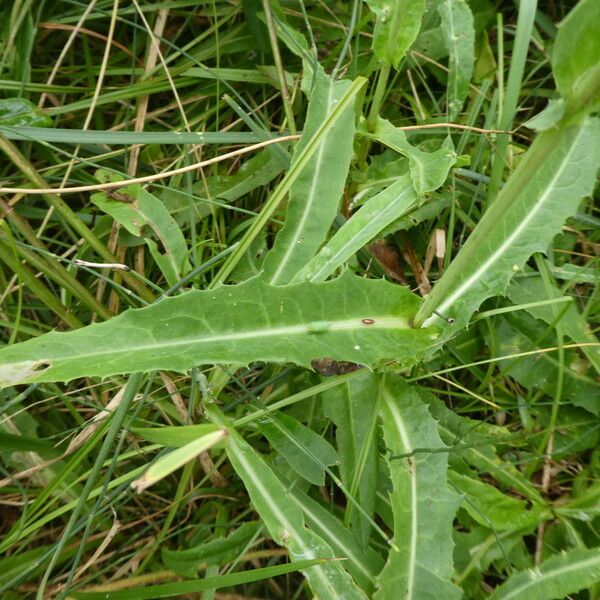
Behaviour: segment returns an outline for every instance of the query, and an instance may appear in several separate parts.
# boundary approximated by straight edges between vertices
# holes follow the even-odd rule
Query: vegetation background
[[[4,598],[189,598],[500,599],[600,598],[600,346],[598,341],[600,225],[595,188],[600,156],[600,2],[456,0],[274,1],[18,0],[0,3],[0,512],[0,595]]]

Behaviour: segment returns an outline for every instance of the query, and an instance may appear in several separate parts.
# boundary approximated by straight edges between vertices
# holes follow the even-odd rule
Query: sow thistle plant
[[[5,98],[0,101],[0,147],[4,154],[0,243],[3,343],[0,352],[4,507],[0,588],[7,598],[160,598],[226,589],[242,597],[346,599],[597,598],[600,580],[598,443],[600,349],[593,331],[598,304],[594,263],[556,261],[554,251],[590,258],[598,251],[598,209],[591,203],[600,159],[600,2],[580,0],[570,11],[557,2],[547,11],[528,0],[497,14],[488,2],[453,0],[349,3],[265,2],[91,4],[4,8],[8,28],[1,43]],[[63,28],[76,36],[62,38],[58,69],[48,79],[40,32]],[[89,24],[102,23],[104,54],[95,57],[85,36],[83,59],[75,49]]]

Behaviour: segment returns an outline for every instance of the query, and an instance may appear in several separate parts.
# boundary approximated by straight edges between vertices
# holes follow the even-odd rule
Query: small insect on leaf
[[[311,365],[315,371],[324,376],[330,376],[348,373],[355,371],[363,367],[363,365],[347,361],[336,361],[330,358],[325,357],[323,358],[311,360]]]
[[[127,194],[116,189],[106,189],[104,193],[112,199],[120,202],[131,203],[135,200],[133,197]]]

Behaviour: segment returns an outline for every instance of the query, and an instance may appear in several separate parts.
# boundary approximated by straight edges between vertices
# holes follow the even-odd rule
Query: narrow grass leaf
[[[373,526],[364,515],[372,516],[375,509],[378,475],[378,428],[374,426],[376,422],[380,383],[376,375],[366,372],[356,378],[323,393],[323,412],[336,424],[336,440],[340,460],[339,469],[342,482],[362,508],[365,514],[358,511],[348,501],[346,510],[350,512],[350,518],[346,517],[346,522],[349,523],[355,536],[364,547],[368,544]]]
[[[228,457],[237,474],[243,481],[254,507],[263,520],[270,534],[275,542],[287,548],[292,562],[302,560],[322,558],[336,558],[332,548],[318,535],[306,527],[302,511],[271,469],[249,444],[236,433],[232,431],[227,450]],[[342,597],[351,600],[366,600],[366,596],[356,585],[340,562],[330,562],[310,569],[303,572],[315,596],[319,598],[335,598]]]
[[[511,577],[490,596],[490,600],[548,600],[561,599],[582,589],[594,585],[600,578],[600,551],[597,547],[593,549],[576,549],[554,556],[542,563],[539,567],[521,572]]]
[[[279,133],[265,133],[246,131],[207,132],[165,131],[138,131],[89,130],[10,125],[0,122],[0,132],[8,139],[14,140],[46,142],[74,145],[81,144],[103,144],[117,145],[150,144],[172,145],[205,144],[223,145],[234,144],[254,144],[279,136]],[[45,116],[44,124],[49,124],[49,118]]]
[[[419,32],[425,8],[425,0],[366,0],[367,4],[376,17],[376,21],[373,36],[372,48],[378,59],[397,68],[401,60],[416,38]]]
[[[323,138],[312,157],[303,168],[290,190],[284,227],[278,234],[273,248],[266,257],[264,263],[264,278],[274,285],[283,285],[290,282],[293,277],[312,257],[324,241],[338,210],[350,164],[355,128],[355,107],[349,104],[339,116],[335,124]],[[295,149],[293,163],[297,161],[309,142],[322,128],[335,107],[352,86],[350,81],[333,81],[320,67],[313,70],[314,80],[306,74],[304,85],[311,88],[308,110],[302,138]]]
[[[427,192],[433,191],[441,186],[447,178],[449,170],[457,158],[451,138],[446,138],[439,149],[433,152],[425,152],[410,144],[403,130],[395,127],[387,120],[379,118],[375,129],[372,133],[361,127],[360,133],[385,145],[408,158],[410,172],[414,187],[419,196]]]
[[[139,493],[172,473],[207,450],[225,439],[228,433],[226,429],[220,429],[204,435],[195,440],[184,445],[161,457],[148,468],[142,476],[132,482],[131,486]]]
[[[385,189],[369,199],[335,234],[329,241],[294,278],[294,282],[305,280],[315,282],[324,281],[359,250],[392,223],[417,206],[418,200],[410,177],[406,175],[401,177]]]
[[[420,448],[445,448],[437,432],[437,425],[416,389],[410,387],[398,377],[382,375],[380,384],[382,393],[381,415],[383,432],[387,450],[386,458],[393,486],[391,500],[394,519],[394,537],[388,560],[378,579],[378,590],[373,597],[378,600],[403,598],[407,600],[448,599],[461,598],[461,591],[450,581],[453,574],[453,558],[452,523],[458,504],[458,497],[447,486],[447,454],[441,453],[412,452]]]
[[[441,318],[432,314],[432,310],[455,319],[459,325],[466,325],[472,314],[486,298],[503,293],[513,274],[521,269],[528,258],[535,252],[545,252],[549,243],[560,230],[566,218],[576,212],[580,199],[593,191],[600,159],[600,119],[589,118],[580,123],[540,133],[494,202],[486,212],[465,244],[427,298],[418,315],[417,322],[428,324]]]
[[[475,35],[471,10],[465,0],[444,0],[437,5],[442,21],[442,29],[449,56],[449,68],[447,92],[448,96],[448,113],[451,120],[456,119],[462,107],[469,90],[469,84],[473,73],[475,56],[474,46],[475,40]]]
[[[325,482],[325,468],[334,465],[339,461],[336,451],[326,439],[291,416],[280,412],[271,412],[268,417],[258,421],[258,427],[261,432],[269,441],[274,450],[278,452],[287,463],[302,477],[315,485],[322,486]]]
[[[333,281],[319,284],[304,283],[285,287],[274,287],[257,278],[236,286],[222,286],[215,290],[193,290],[140,309],[131,309],[106,322],[93,324],[72,332],[52,332],[22,343],[0,349],[0,386],[32,381],[65,381],[84,376],[105,376],[158,369],[184,372],[196,365],[226,363],[246,364],[255,361],[290,362],[309,367],[313,359],[326,357],[371,366],[386,357],[413,364],[434,343],[437,336],[436,329],[412,328],[410,324],[421,300],[407,289],[382,280],[369,280],[348,274]]]
[[[316,559],[299,561],[295,563],[278,565],[199,579],[195,579],[139,588],[131,588],[119,591],[85,592],[69,591],[69,597],[82,600],[152,600],[192,594],[265,580],[305,569],[308,574],[313,567],[322,565],[324,561]]]

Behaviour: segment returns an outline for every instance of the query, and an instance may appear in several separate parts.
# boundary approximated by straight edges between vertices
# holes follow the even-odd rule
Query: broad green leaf
[[[329,544],[337,556],[346,558],[344,566],[359,585],[367,594],[371,594],[374,590],[376,576],[383,566],[384,562],[381,556],[366,543],[359,541],[352,531],[348,529],[326,508],[294,486],[289,492],[303,513],[308,526]]]
[[[465,325],[472,314],[486,298],[503,293],[513,274],[523,268],[525,261],[535,252],[544,252],[569,215],[575,213],[581,197],[590,194],[593,189],[600,160],[600,121],[596,118],[589,118],[579,124],[540,133],[458,254],[421,307],[417,320],[427,325],[442,318],[432,314],[432,310],[455,319],[459,325]]]
[[[319,252],[296,276],[293,281],[301,281],[305,280],[315,282],[323,281],[342,265],[361,248],[375,237],[389,225],[407,213],[417,205],[418,200],[409,176],[405,175],[385,189],[369,199],[336,233],[332,238]]]
[[[358,377],[323,393],[323,412],[336,424],[336,439],[340,462],[339,467],[341,479],[345,487],[361,507],[366,515],[372,517],[375,507],[378,477],[378,456],[377,449],[378,431],[375,426],[379,393],[379,379],[373,374],[367,372]],[[357,539],[364,545],[368,544],[372,528],[371,522],[348,501],[346,510],[350,512],[350,518],[345,521],[350,523]]]
[[[391,500],[394,519],[394,536],[387,563],[377,580],[379,588],[373,598],[380,600],[402,598],[406,600],[445,599],[460,598],[461,592],[451,581],[453,566],[452,522],[458,505],[458,496],[447,486],[447,454],[438,452],[414,452],[421,448],[441,449],[445,447],[438,435],[436,423],[415,388],[411,388],[396,376],[381,376],[381,392],[382,397],[381,412],[382,427],[387,450],[386,458],[393,486]]]
[[[300,560],[335,557],[333,550],[321,537],[306,527],[302,512],[292,497],[265,461],[236,432],[231,431],[227,452],[231,464],[244,483],[254,507],[264,522],[270,534],[275,542],[287,548],[292,562]],[[366,600],[364,593],[358,588],[340,562],[333,562],[317,566],[303,572],[315,596],[319,598],[346,598],[350,600]]]
[[[100,192],[92,195],[91,200],[99,208],[111,216],[134,236],[143,237],[154,259],[164,276],[169,286],[175,285],[191,268],[188,259],[188,250],[186,241],[177,223],[160,200],[148,192],[139,184],[131,184],[111,193]],[[105,182],[118,180],[109,172],[100,170],[96,173],[98,179]],[[155,241],[150,237],[150,233],[161,241],[162,251]]]
[[[565,101],[561,98],[549,100],[548,105],[539,113],[525,123],[525,126],[538,132],[557,126],[563,117],[565,110]]]
[[[143,475],[131,483],[131,486],[139,492],[149,487],[180,468],[203,452],[214,446],[225,439],[227,435],[227,429],[220,429],[206,434],[160,457],[145,471]]]
[[[258,423],[258,428],[269,441],[271,445],[301,477],[316,485],[322,486],[325,482],[325,468],[337,463],[338,457],[334,449],[324,437],[318,434],[291,416],[280,412],[272,412]]]
[[[379,118],[375,129],[372,133],[368,132],[363,127],[360,131],[361,134],[376,140],[408,158],[410,172],[413,184],[418,195],[435,190],[441,186],[447,178],[449,170],[455,162],[457,157],[450,137],[446,138],[439,149],[433,152],[425,152],[409,143],[403,130],[393,126],[389,121]]]
[[[366,0],[367,5],[376,16],[376,21],[373,36],[372,48],[379,60],[392,65],[397,68],[401,60],[416,38],[419,32],[425,8],[425,0]]]
[[[573,342],[581,344],[580,350],[584,353],[596,371],[600,376],[600,347],[590,344],[598,341],[591,331],[584,317],[578,313],[574,302],[569,306],[563,313],[563,305],[560,305],[559,310],[565,334],[569,336]],[[553,287],[548,290],[540,277],[527,277],[518,280],[510,285],[506,294],[514,304],[527,304],[539,301],[548,296],[554,299],[566,298],[557,288]],[[555,314],[552,306],[544,305],[527,307],[526,310],[533,316],[549,324],[555,322]]]
[[[567,101],[567,112],[577,111],[584,108],[587,113],[597,108],[600,100],[600,44],[598,40],[598,33],[600,29],[600,3],[596,0],[580,0],[575,7],[558,27],[558,32],[552,52],[552,62],[553,72],[557,87],[561,95]]]
[[[473,24],[473,16],[469,7],[465,0],[442,0],[438,6],[438,10],[441,16],[444,37],[449,56],[448,95],[448,110],[450,119],[454,121],[461,110],[469,89],[469,84],[473,73],[474,61],[475,34]]]
[[[266,257],[264,263],[264,278],[274,285],[283,285],[289,283],[297,272],[308,262],[324,241],[338,210],[350,164],[355,128],[354,105],[348,105],[330,130],[323,138],[316,150],[293,184],[290,191],[284,226],[277,236],[273,248]],[[292,164],[296,162],[309,142],[323,126],[335,107],[350,88],[351,81],[334,81],[319,67],[314,72],[307,115],[301,140],[295,149]]]
[[[205,591],[210,591],[264,580],[306,569],[306,573],[310,573],[314,567],[319,568],[323,561],[317,560],[303,560],[292,564],[283,564],[231,573],[200,579],[195,578],[188,581],[178,581],[160,585],[131,588],[119,591],[83,592],[69,591],[69,597],[82,600],[156,600],[160,598],[165,598],[187,596]]]
[[[600,579],[600,548],[592,549],[575,549],[552,557],[534,569],[530,569],[512,576],[503,584],[497,588],[491,596],[489,600],[561,600],[571,594],[597,583]]]
[[[209,422],[200,424],[181,426],[172,426],[148,428],[132,428],[131,432],[145,440],[165,446],[170,447],[177,448],[194,441],[200,437],[216,431],[217,427]]]
[[[192,578],[197,576],[198,569],[203,566],[216,565],[223,565],[234,560],[243,553],[246,546],[256,534],[260,526],[258,522],[246,522],[225,537],[219,537],[202,543],[194,547],[181,550],[162,549],[162,559],[165,566],[169,569],[184,577]]]
[[[52,119],[41,111],[38,107],[28,100],[24,98],[6,98],[0,100],[0,127],[49,127],[52,123]],[[35,140],[35,128],[32,136]]]
[[[0,349],[0,385],[39,381],[65,381],[84,376],[104,376],[158,369],[184,372],[196,365],[226,363],[246,364],[253,361],[290,362],[309,367],[313,359],[326,357],[371,366],[386,357],[413,364],[434,343],[438,330],[413,328],[410,324],[421,300],[407,289],[382,280],[369,280],[348,274],[330,282],[316,284],[306,283],[283,287],[274,287],[257,278],[236,286],[222,286],[215,290],[193,290],[140,309],[131,309],[108,321],[94,324],[71,332],[52,332],[31,340]]]
[[[553,514],[548,510],[543,510],[540,505],[534,504],[528,507],[528,503],[503,493],[495,487],[477,479],[450,470],[448,474],[449,482],[460,492],[465,496],[461,506],[475,521],[487,528],[493,528],[497,531],[512,531],[526,529],[532,530],[543,520],[551,518]]]
[[[36,452],[45,455],[55,456],[61,454],[50,442],[33,437],[12,434],[0,430],[0,452]]]

